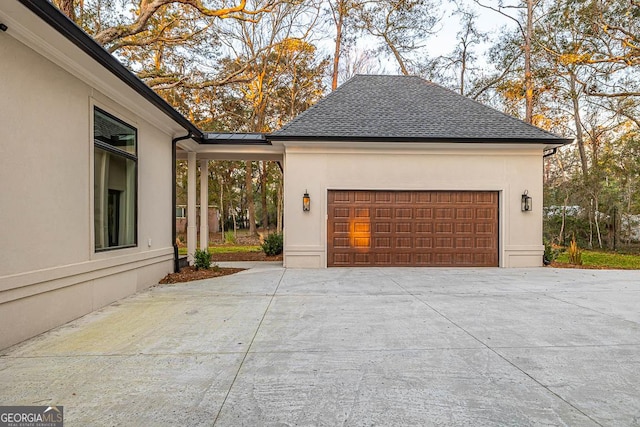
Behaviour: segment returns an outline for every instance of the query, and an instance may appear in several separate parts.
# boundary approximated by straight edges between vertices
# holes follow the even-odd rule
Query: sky
[[[452,14],[456,6],[451,2],[447,2],[442,5],[441,20],[438,26],[439,29],[436,35],[430,37],[427,45],[424,50],[431,57],[436,57],[450,54],[453,50],[458,42],[457,35],[461,28],[459,17]],[[478,16],[476,23],[479,30],[487,34],[489,40],[494,39],[505,26],[510,29],[516,26],[514,22],[494,11],[479,6],[471,0],[467,0],[463,2],[468,8],[477,12]],[[393,58],[378,59],[384,72],[391,73],[395,73],[399,72],[397,64]],[[479,65],[486,65],[486,61],[483,54],[490,46],[490,42],[486,42],[477,48]],[[358,43],[358,48],[363,49],[371,48],[375,45],[375,41],[364,38]],[[488,0],[484,3],[491,5],[495,5],[495,1]]]

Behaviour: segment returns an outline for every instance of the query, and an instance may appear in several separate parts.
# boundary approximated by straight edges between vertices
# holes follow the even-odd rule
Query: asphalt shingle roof
[[[571,141],[536,127],[421,78],[411,76],[357,75],[276,132],[270,135],[269,139],[347,139],[413,141],[431,141],[440,140],[462,142],[468,141],[527,142],[540,142],[560,145]]]

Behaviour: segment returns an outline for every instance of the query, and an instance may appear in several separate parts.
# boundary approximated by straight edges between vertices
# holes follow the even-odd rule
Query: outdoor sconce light
[[[303,196],[303,211],[305,212],[309,212],[310,210],[310,197],[306,189],[305,192]]]
[[[521,210],[524,212],[533,210],[532,209],[532,197],[528,196],[528,190],[525,190],[522,195],[521,200]]]

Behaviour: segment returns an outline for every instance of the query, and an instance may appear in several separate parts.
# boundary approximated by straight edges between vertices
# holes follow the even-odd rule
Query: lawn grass
[[[587,250],[582,250],[582,259],[583,265],[588,266],[600,267],[618,269],[640,269],[640,255],[621,254],[609,252],[603,252]],[[568,264],[569,260],[568,252],[566,251],[559,255],[555,261]]]
[[[209,246],[209,252],[213,254],[228,253],[237,253],[258,252],[262,252],[262,247],[258,245],[221,245],[217,246]],[[187,248],[182,246],[179,250],[179,255],[187,255]]]

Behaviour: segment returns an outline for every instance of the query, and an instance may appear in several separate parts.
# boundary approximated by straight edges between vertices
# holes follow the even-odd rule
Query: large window
[[[94,108],[94,213],[95,251],[135,246],[137,242],[137,130],[98,108]]]

